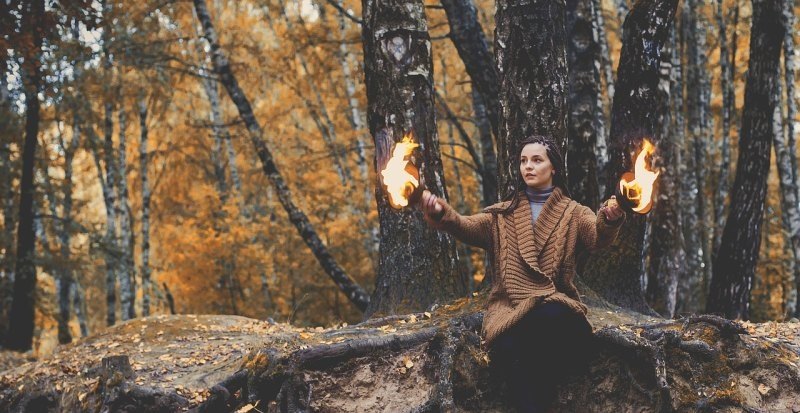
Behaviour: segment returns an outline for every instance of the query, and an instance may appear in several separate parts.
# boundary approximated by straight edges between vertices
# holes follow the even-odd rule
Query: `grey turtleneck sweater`
[[[535,222],[543,207],[546,201],[552,193],[554,189],[554,186],[550,186],[549,188],[545,189],[537,189],[529,187],[526,188],[526,194],[530,204],[531,213],[532,217],[532,222]]]

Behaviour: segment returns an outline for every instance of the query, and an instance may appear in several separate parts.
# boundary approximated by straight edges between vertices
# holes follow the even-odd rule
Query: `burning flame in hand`
[[[381,171],[382,181],[389,196],[389,201],[392,207],[399,209],[408,205],[410,196],[419,185],[419,174],[417,168],[406,159],[420,145],[412,141],[414,140],[410,131],[403,138],[401,142],[396,143],[391,156],[385,168]]]
[[[652,207],[652,196],[654,183],[659,173],[646,169],[645,159],[647,155],[654,153],[655,149],[648,139],[644,139],[644,144],[635,161],[633,173],[629,172],[624,173],[620,181],[620,193],[628,199],[633,205],[633,211],[642,214],[647,213]]]

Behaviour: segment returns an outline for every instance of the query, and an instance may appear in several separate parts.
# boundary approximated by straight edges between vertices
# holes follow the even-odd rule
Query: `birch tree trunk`
[[[419,144],[417,160],[421,180],[432,193],[447,198],[435,117],[431,45],[423,2],[418,0],[399,0],[388,2],[364,0],[362,4],[363,22],[362,28],[365,62],[365,82],[367,90],[367,123],[375,143],[376,170],[380,171],[386,166],[394,144],[402,139],[405,133],[413,132],[414,141]],[[433,229],[424,222],[422,212],[411,206],[398,211],[392,208],[377,176],[374,181],[380,227],[381,238],[376,286],[366,316],[425,310],[432,304],[466,296],[467,286],[464,274],[459,267],[454,237]]]
[[[567,109],[568,80],[566,52],[565,13],[565,0],[533,0],[529,1],[503,0],[496,3],[495,55],[500,87],[499,97],[501,120],[497,144],[499,174],[499,193],[505,198],[524,188],[515,188],[515,171],[518,167],[517,143],[525,137],[538,134],[552,137],[562,149],[561,153],[566,153],[567,133]]]
[[[664,89],[659,87],[661,76],[660,67],[652,62],[662,62],[661,50],[670,35],[678,0],[640,0],[634,6],[625,22],[622,48],[613,108],[609,147],[610,157],[605,197],[611,196],[622,173],[633,168],[632,156],[640,151],[643,138],[649,138],[654,145],[662,146],[663,118],[668,109]],[[653,313],[644,299],[642,261],[646,217],[630,213],[616,240],[609,249],[591,255],[586,266],[586,283],[613,303],[644,313]]]
[[[592,0],[566,0],[567,15],[566,19],[567,47],[567,55],[569,71],[568,122],[568,136],[567,167],[569,179],[568,186],[573,199],[595,210],[599,207],[599,191],[597,175],[598,165],[595,153],[598,121],[602,122],[603,114],[598,102],[600,98],[599,57],[599,47],[593,19],[594,14]]]
[[[772,128],[772,119],[775,108],[774,98],[781,47],[784,35],[784,27],[781,23],[781,0],[754,0],[748,76],[745,92],[745,102],[740,139],[736,174],[731,196],[730,211],[723,233],[719,250],[715,258],[713,276],[706,310],[726,317],[747,319],[749,315],[750,294],[761,240],[760,236],[766,193],[769,168],[771,144],[774,139]]]
[[[790,194],[783,189],[784,182],[790,176],[781,174],[782,196],[794,197],[793,205],[789,206],[791,201],[787,199],[783,201],[785,215],[788,219],[789,226],[785,225],[789,233],[795,260],[794,269],[794,278],[796,285],[795,291],[787,296],[787,303],[794,303],[793,308],[790,304],[786,310],[791,312],[786,315],[800,318],[800,271],[800,229],[797,222],[793,222],[798,213],[800,206],[800,188],[798,188],[798,166],[796,152],[796,133],[798,129],[797,110],[797,91],[795,81],[796,48],[794,40],[795,26],[794,1],[784,0],[783,7],[783,21],[786,28],[783,47],[784,57],[784,72],[786,88],[787,110],[785,151],[789,162],[781,166],[788,160],[781,160],[779,154],[779,172],[787,167],[791,173],[791,184],[794,190],[794,194]],[[778,143],[776,139],[776,154],[778,151]]]
[[[597,32],[599,41],[600,49],[601,67],[603,75],[603,79],[606,89],[606,93],[603,102],[603,114],[610,113],[611,109],[611,102],[613,101],[614,93],[613,63],[610,56],[607,33],[606,31],[601,0],[592,0],[594,12],[594,22]],[[607,160],[606,134],[604,134],[601,140],[598,136],[597,147],[597,152],[598,158],[603,166]]]
[[[350,54],[345,38],[346,33],[349,29],[349,23],[347,18],[340,14],[340,21],[341,41],[339,44],[339,57],[345,84],[345,89],[350,115],[348,118],[354,130],[361,131],[364,127],[360,104],[356,96],[356,91],[355,82],[353,81],[349,58]],[[364,182],[369,182],[369,173],[363,136],[360,133],[356,135],[356,143],[359,171]],[[365,185],[364,201],[366,205],[370,205],[371,195],[369,185]],[[341,6],[343,0],[337,0],[338,4]]]
[[[773,118],[774,149],[776,156],[776,164],[780,183],[781,213],[782,225],[788,236],[788,240],[791,244],[788,248],[791,252],[792,259],[788,274],[792,288],[784,290],[784,316],[791,317],[796,313],[797,301],[796,280],[798,276],[800,253],[800,211],[798,207],[797,188],[791,163],[790,148],[787,144],[787,140],[784,134],[784,121],[782,107],[782,89],[780,81],[781,71],[780,67],[777,73],[778,79],[773,98],[775,107]],[[762,232],[769,234],[768,229]],[[788,118],[786,123],[790,123]]]
[[[70,246],[71,242],[71,234],[69,225],[72,221],[73,193],[73,161],[80,142],[80,118],[76,114],[73,119],[72,139],[67,147],[62,136],[59,143],[64,153],[64,165],[63,198],[61,224],[56,226],[59,238],[61,259],[62,263],[69,263],[71,258]],[[75,282],[73,270],[70,265],[64,265],[60,270],[57,292],[59,304],[59,316],[58,337],[60,345],[72,342],[72,337],[69,327],[69,322],[71,318],[72,293]],[[56,215],[54,210],[51,215]]]
[[[705,21],[701,12],[702,0],[687,0],[684,4],[684,23],[687,66],[686,71],[688,129],[690,142],[686,147],[686,161],[692,175],[687,181],[695,185],[689,192],[694,195],[687,201],[697,203],[687,210],[685,232],[689,235],[688,250],[690,282],[693,290],[704,291],[711,274],[710,248],[707,222],[711,222],[706,212],[710,210],[706,193],[708,172],[706,166],[709,157],[706,142],[712,138],[710,103],[711,92],[708,72]],[[703,305],[702,298],[691,311],[699,310]],[[689,213],[696,210],[696,214]]]
[[[42,88],[42,76],[40,62],[44,28],[42,27],[45,7],[43,0],[36,0],[27,4],[27,8],[23,13],[22,31],[31,35],[31,43],[21,50],[26,59],[21,68],[26,100],[25,138],[22,150],[22,171],[20,183],[20,198],[16,253],[16,263],[12,303],[9,316],[10,322],[5,344],[8,349],[24,352],[32,348],[35,318],[36,288],[36,269],[34,261],[35,250],[34,213],[33,203],[35,190],[34,175],[40,116],[40,105],[38,94]]]
[[[123,108],[121,99],[118,115],[119,130],[118,155],[118,181],[119,198],[117,204],[118,215],[120,223],[119,227],[120,269],[120,293],[121,317],[123,321],[131,319],[136,317],[135,308],[136,287],[134,274],[133,249],[134,244],[127,182],[126,130],[127,122],[125,109]]]
[[[116,319],[115,315],[116,295],[117,263],[116,229],[115,228],[116,216],[114,205],[113,181],[109,181],[101,160],[98,138],[95,134],[93,128],[89,127],[87,131],[98,179],[100,183],[104,201],[106,216],[106,225],[103,243],[103,253],[106,269],[106,324],[109,326],[114,325]],[[113,126],[106,123],[106,129]]]
[[[798,169],[795,145],[796,140],[795,136],[798,129],[797,108],[797,103],[798,99],[796,89],[795,79],[796,47],[794,40],[795,26],[796,21],[794,12],[795,2],[791,0],[784,0],[783,5],[783,23],[786,28],[785,32],[783,48],[784,54],[784,64],[787,104],[787,120],[786,124],[787,134],[787,144],[790,149],[789,153],[791,162],[794,182],[797,182]]]
[[[251,142],[262,164],[262,169],[276,190],[279,200],[304,241],[312,251],[322,267],[353,304],[363,311],[369,302],[369,295],[350,278],[334,259],[312,226],[307,217],[295,204],[288,188],[264,140],[264,132],[256,119],[249,101],[240,87],[233,73],[228,60],[221,49],[204,0],[194,0],[194,5],[198,18],[203,26],[205,37],[210,44],[212,60],[215,73],[220,77],[220,81],[225,87],[247,128]]]
[[[150,255],[150,213],[151,191],[148,174],[149,162],[149,153],[147,149],[148,141],[148,131],[147,118],[148,114],[147,101],[144,94],[139,98],[138,104],[140,127],[140,138],[139,151],[142,199],[141,236],[141,255],[142,301],[142,317],[150,316],[151,294],[152,285],[151,280]]]

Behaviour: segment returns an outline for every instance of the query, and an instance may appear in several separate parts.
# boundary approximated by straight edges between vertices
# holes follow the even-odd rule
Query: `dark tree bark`
[[[595,149],[598,132],[596,127],[598,118],[603,119],[603,114],[598,103],[600,92],[599,56],[600,51],[593,22],[595,14],[591,0],[566,0],[567,16],[566,20],[567,44],[567,55],[569,71],[569,92],[568,135],[567,168],[569,179],[568,186],[573,199],[595,210],[599,207],[599,191],[597,175],[598,164],[595,153]]]
[[[664,317],[671,318],[675,315],[679,280],[686,276],[686,258],[683,239],[681,209],[678,201],[680,197],[679,188],[680,184],[679,165],[681,165],[680,146],[682,130],[681,124],[670,115],[678,110],[675,105],[670,105],[669,98],[682,93],[679,45],[677,43],[676,29],[672,29],[670,42],[664,46],[660,87],[665,98],[665,103],[669,109],[664,114],[660,143],[657,149],[658,154],[656,167],[660,170],[658,190],[652,215],[651,236],[647,253],[648,265],[646,266],[647,278],[646,298],[653,309]]]
[[[478,91],[484,104],[485,112],[491,125],[494,136],[497,136],[500,122],[499,117],[498,78],[486,37],[480,24],[475,7],[472,0],[443,0],[442,5],[447,16],[450,28],[449,36],[455,46],[471,80],[473,89]]]
[[[605,197],[612,195],[622,173],[633,168],[633,157],[641,148],[642,139],[647,138],[655,145],[660,146],[664,115],[667,110],[664,92],[659,87],[660,78],[661,50],[669,36],[678,2],[677,0],[640,0],[630,11],[624,25],[623,45],[621,53],[613,107],[609,146],[610,159],[607,170],[607,185]],[[642,286],[642,265],[645,224],[645,216],[630,214],[614,244],[608,249],[591,256],[586,266],[586,283],[613,303],[645,313],[652,313],[644,298]]]
[[[194,0],[195,11],[203,28],[206,40],[209,42],[214,70],[236,106],[240,116],[247,127],[250,139],[262,165],[262,169],[274,187],[283,207],[302,238],[312,251],[324,270],[357,308],[364,311],[369,303],[369,296],[339,265],[330,253],[311,224],[304,212],[297,207],[283,177],[278,169],[273,157],[263,138],[264,132],[256,119],[249,101],[235,78],[228,60],[221,48],[207,8],[205,0]]]
[[[513,178],[518,167],[516,150],[520,139],[536,134],[553,137],[565,154],[567,135],[566,119],[568,110],[567,105],[568,80],[566,54],[565,0],[533,0],[529,1],[503,0],[497,2],[495,40],[495,55],[500,87],[499,101],[501,118],[497,144],[499,176],[499,192],[503,198],[517,189]]]
[[[18,169],[12,165],[10,138],[19,136],[18,116],[13,112],[7,83],[8,61],[10,57],[6,48],[0,48],[0,129],[5,132],[0,139],[0,197],[2,201],[3,227],[0,236],[0,247],[5,251],[0,258],[0,310],[0,343],[4,343],[9,321],[8,317],[11,305],[15,262],[14,257],[15,252],[14,239],[16,224],[16,218],[14,217],[16,198],[13,184]],[[0,23],[10,26],[13,19],[9,11],[0,11]]]
[[[730,211],[722,236],[720,247],[715,259],[707,307],[708,312],[723,314],[727,318],[749,318],[750,293],[761,240],[760,233],[762,224],[770,160],[771,144],[773,140],[772,119],[775,107],[773,96],[777,84],[779,59],[785,29],[781,21],[782,4],[780,0],[754,0],[750,48],[750,56],[736,174],[731,196]]]
[[[376,148],[376,171],[383,170],[389,158],[394,144],[402,139],[405,133],[413,131],[414,141],[422,145],[418,148],[417,165],[420,169],[420,178],[428,189],[436,195],[447,198],[436,126],[435,116],[431,46],[423,3],[417,0],[399,0],[388,2],[365,0],[362,4],[363,15],[362,36],[365,60],[365,80],[368,101],[367,120]],[[424,222],[421,211],[407,207],[400,210],[393,209],[389,203],[380,180],[376,175],[375,189],[380,225],[379,265],[375,289],[366,316],[423,310],[434,303],[465,296],[467,291],[465,276],[458,267],[455,241],[451,236],[431,228]]]
[[[42,78],[40,58],[43,39],[44,0],[37,0],[29,3],[23,15],[22,30],[31,36],[32,43],[23,48],[24,60],[22,67],[26,101],[25,137],[22,155],[22,171],[20,185],[20,203],[17,236],[16,263],[12,305],[10,312],[10,321],[6,345],[9,349],[23,352],[31,349],[33,342],[36,281],[34,215],[33,197],[35,192],[34,173],[40,114],[40,105],[38,94],[42,87]]]

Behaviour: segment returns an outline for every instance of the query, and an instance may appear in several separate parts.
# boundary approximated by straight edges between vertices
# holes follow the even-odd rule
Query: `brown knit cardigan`
[[[534,307],[547,302],[560,302],[585,319],[588,308],[582,303],[574,283],[576,254],[583,249],[592,250],[610,245],[615,238],[624,218],[612,224],[606,222],[604,213],[599,214],[569,198],[557,187],[546,201],[536,221],[532,223],[529,203],[524,193],[518,195],[522,198],[513,212],[501,214],[512,201],[503,202],[485,208],[483,212],[469,216],[461,216],[443,200],[438,199],[445,211],[438,221],[429,221],[433,227],[446,231],[461,241],[487,250],[496,276],[491,290],[483,324],[483,334],[488,346],[501,333],[509,329]]]

